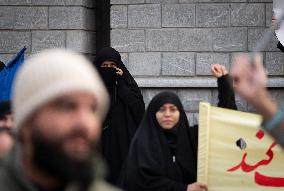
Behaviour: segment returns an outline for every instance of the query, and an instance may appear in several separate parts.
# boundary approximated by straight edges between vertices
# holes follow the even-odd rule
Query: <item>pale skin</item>
[[[89,156],[94,152],[88,143],[92,140],[98,141],[101,131],[101,118],[99,115],[97,107],[97,100],[93,95],[83,92],[78,92],[76,93],[63,95],[52,100],[39,108],[27,122],[22,126],[20,133],[22,140],[23,155],[22,160],[24,171],[33,181],[45,188],[50,189],[58,186],[59,182],[54,178],[46,174],[34,165],[32,161],[32,157],[33,153],[31,137],[32,135],[32,127],[37,127],[45,137],[51,140],[60,140],[60,139],[78,128],[85,132],[84,135],[64,141],[61,146],[67,155],[72,158],[82,159]]]
[[[115,68],[116,69],[116,73],[118,76],[122,76],[123,74],[123,70],[117,67],[116,63],[112,61],[107,61],[109,60],[105,61],[104,61],[101,66],[102,67],[106,67]]]
[[[162,128],[166,129],[170,129],[174,127],[178,122],[180,117],[180,113],[178,109],[174,104],[170,103],[164,103],[156,113],[156,117],[157,121]],[[208,189],[206,184],[195,182],[196,183],[189,184],[187,187],[187,191],[207,191]]]
[[[11,149],[14,144],[14,138],[7,132],[0,132],[0,158],[5,156]],[[10,130],[11,130],[13,126],[13,122],[12,115],[10,114],[8,114],[1,117],[0,122],[0,127]]]
[[[4,116],[0,119],[0,127],[2,127],[10,129],[13,127],[13,122],[12,115],[10,114],[8,114]]]
[[[6,132],[1,132],[0,135],[0,158],[1,158],[8,154],[14,144],[14,140],[12,136]]]
[[[211,67],[211,72],[214,77],[218,78],[224,75],[228,74],[228,72],[225,67],[226,66],[224,66],[220,64],[212,64]]]
[[[235,86],[235,90],[245,99],[256,108],[259,113],[262,114],[265,120],[269,120],[277,111],[277,105],[272,99],[269,93],[266,88],[266,84],[267,78],[262,62],[262,58],[260,55],[256,56],[256,57],[253,63],[251,63],[247,54],[242,54],[236,57],[235,62],[232,68],[231,74],[234,80]]]

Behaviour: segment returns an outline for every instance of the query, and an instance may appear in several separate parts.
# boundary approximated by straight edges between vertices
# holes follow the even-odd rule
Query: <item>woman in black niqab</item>
[[[107,163],[109,171],[108,172],[107,181],[113,184],[116,184],[121,168],[123,162],[127,155],[130,143],[142,118],[145,111],[145,106],[141,92],[137,84],[123,63],[120,54],[114,49],[110,47],[106,47],[99,51],[97,55],[94,63],[106,86],[111,99],[110,107],[106,119],[103,124],[103,128],[101,141],[102,149],[102,153]],[[108,67],[102,67],[107,60],[115,65]],[[122,71],[122,75],[118,75],[118,71]]]
[[[196,183],[197,161],[197,149],[198,127],[189,127],[188,121],[180,100],[177,95],[171,92],[162,92],[154,97],[150,103],[146,111],[142,121],[132,141],[127,160],[126,161],[118,184],[127,191],[185,191],[188,189],[188,185],[194,183],[194,186],[200,186],[200,190],[204,189],[204,185],[202,186],[198,183]],[[166,129],[160,126],[158,120],[157,122],[156,114],[164,104],[172,104],[177,107],[179,114],[179,119],[176,125],[170,129]]]

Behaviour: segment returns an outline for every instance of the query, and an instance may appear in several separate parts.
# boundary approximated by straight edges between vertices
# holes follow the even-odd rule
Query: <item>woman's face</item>
[[[165,105],[164,103],[156,113],[156,118],[160,126],[165,129],[170,129],[174,127],[178,122],[179,121],[180,113],[178,109],[175,105],[170,103],[166,103]]]
[[[112,68],[117,68],[116,63],[112,61],[107,60],[103,62],[101,66],[102,67],[109,68],[107,67]]]

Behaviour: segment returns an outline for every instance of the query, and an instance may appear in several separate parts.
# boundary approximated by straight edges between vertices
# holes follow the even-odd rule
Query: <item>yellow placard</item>
[[[274,141],[271,137],[260,128],[261,120],[261,116],[254,114],[214,107],[207,103],[200,103],[199,110],[199,126],[198,161],[198,182],[207,183],[209,191],[277,191],[284,190],[284,151]]]

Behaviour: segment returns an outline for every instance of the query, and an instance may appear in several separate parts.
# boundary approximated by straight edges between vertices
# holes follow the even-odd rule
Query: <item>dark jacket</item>
[[[19,145],[16,145],[11,152],[5,159],[1,159],[0,162],[0,190],[3,191],[42,191],[32,183],[30,179],[28,179],[28,178],[23,171],[20,160],[20,154]],[[102,177],[103,175],[103,170],[104,166],[102,161],[97,159],[96,162],[97,166],[96,167],[96,177],[94,181],[88,191],[119,191],[121,190],[110,185],[103,181]],[[69,191],[68,189],[62,190],[62,189],[59,191]],[[73,189],[72,191],[78,191]],[[50,191],[48,190],[43,190],[46,191]]]

